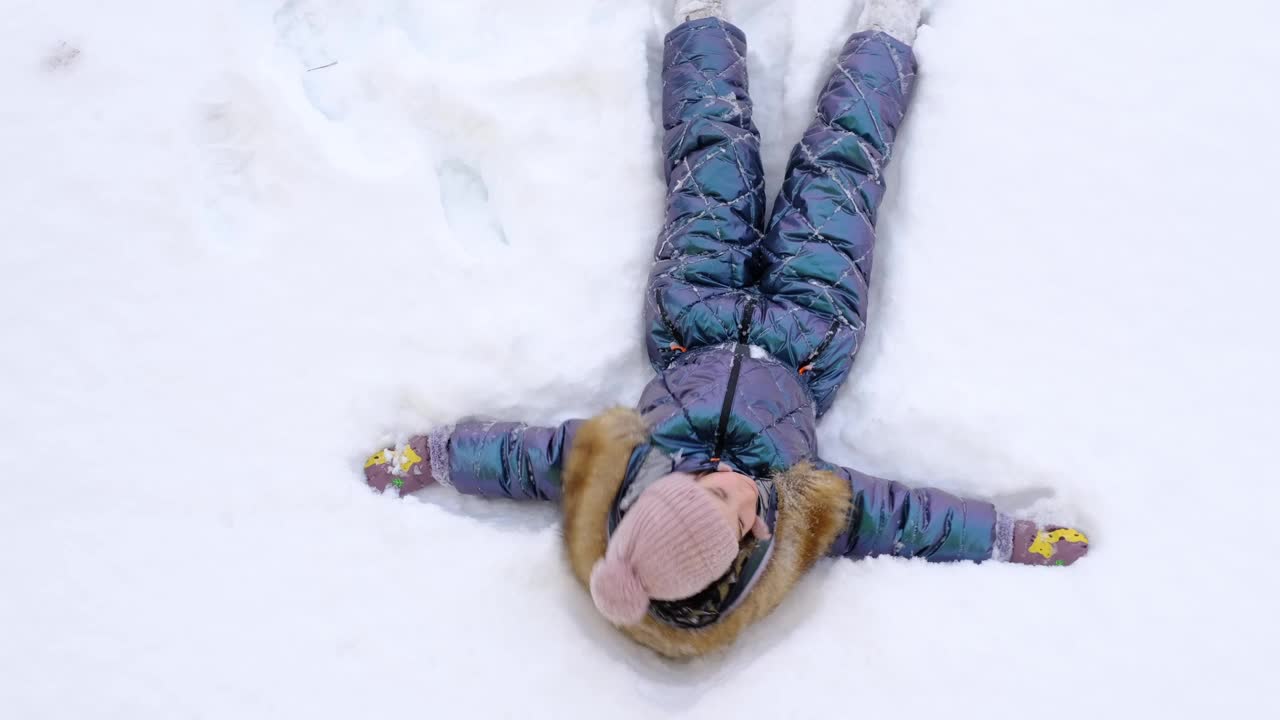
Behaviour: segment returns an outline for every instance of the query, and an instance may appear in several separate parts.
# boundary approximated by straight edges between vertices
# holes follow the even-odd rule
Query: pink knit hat
[[[646,615],[650,600],[679,600],[698,593],[727,572],[739,550],[738,530],[722,515],[710,493],[698,486],[690,474],[672,472],[643,491],[623,517],[609,541],[605,556],[594,566],[590,580],[590,590],[597,609],[615,625],[631,625],[640,622]]]

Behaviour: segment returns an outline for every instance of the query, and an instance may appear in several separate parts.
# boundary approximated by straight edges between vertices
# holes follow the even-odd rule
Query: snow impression
[[[634,401],[648,376],[639,332],[640,294],[661,212],[657,71],[669,0],[426,0],[166,1],[12,3],[0,25],[0,188],[0,684],[0,718],[696,717],[889,716],[987,718],[1021,712],[1092,718],[1266,716],[1277,704],[1264,681],[1278,640],[1271,549],[1277,385],[1274,170],[1280,163],[1276,4],[1235,0],[1206,15],[1197,3],[938,1],[918,39],[921,81],[888,176],[867,345],[820,438],[830,460],[996,500],[1007,508],[1081,524],[1093,541],[1090,557],[1065,572],[989,564],[935,566],[893,559],[823,562],[779,611],[727,654],[681,665],[663,662],[608,628],[566,571],[554,508],[474,500],[437,487],[405,500],[375,495],[361,483],[361,460],[383,443],[473,414],[548,423]],[[730,15],[749,35],[752,84],[772,191],[860,3],[841,0],[727,0]]]

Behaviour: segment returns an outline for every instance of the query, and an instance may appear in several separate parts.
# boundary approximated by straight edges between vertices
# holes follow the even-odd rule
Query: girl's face
[[[758,491],[756,484],[750,477],[731,471],[724,465],[716,471],[701,476],[695,481],[712,495],[726,518],[737,530],[740,539],[754,529],[759,537],[767,537],[768,533],[763,524],[758,522],[756,514]]]

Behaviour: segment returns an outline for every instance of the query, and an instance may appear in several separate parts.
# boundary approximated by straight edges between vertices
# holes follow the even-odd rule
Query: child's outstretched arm
[[[930,561],[993,560],[1034,565],[1070,565],[1088,552],[1088,541],[1084,534],[1074,529],[1056,526],[1038,526],[1035,522],[1014,518],[999,512],[990,502],[963,498],[935,488],[912,489],[901,483],[871,476],[852,469],[826,464],[827,468],[850,482],[853,502],[848,526],[830,549],[829,554],[858,558],[886,554],[904,557],[922,557]]]
[[[414,436],[398,447],[380,450],[369,457],[364,468],[367,482],[378,491],[395,486],[401,495],[418,490],[433,482],[451,486],[463,493],[483,496],[558,501],[561,494],[561,470],[581,420],[569,420],[556,427],[535,427],[515,422],[474,421],[438,428],[427,434]]]

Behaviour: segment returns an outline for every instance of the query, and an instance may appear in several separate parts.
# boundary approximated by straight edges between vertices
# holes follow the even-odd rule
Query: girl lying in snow
[[[552,429],[518,423],[470,422],[436,429],[370,456],[364,471],[370,486],[409,493],[435,481],[467,494],[560,501],[569,562],[602,614],[637,641],[667,656],[693,656],[730,644],[743,628],[774,609],[807,569],[825,554],[858,558],[887,554],[938,561],[995,560],[1035,565],[1071,565],[1088,550],[1081,532],[1010,518],[987,502],[960,498],[938,489],[914,489],[821,460],[814,427],[847,377],[864,333],[876,211],[884,191],[883,175],[913,87],[917,62],[910,47],[920,18],[919,0],[869,0],[818,100],[816,118],[792,153],[781,193],[766,224],[764,181],[747,85],[744,33],[720,17],[720,0],[682,0],[676,10],[684,21],[665,38],[663,111],[667,203],[645,301],[646,350],[656,372],[635,409],[611,409],[589,420],[572,420]]]

